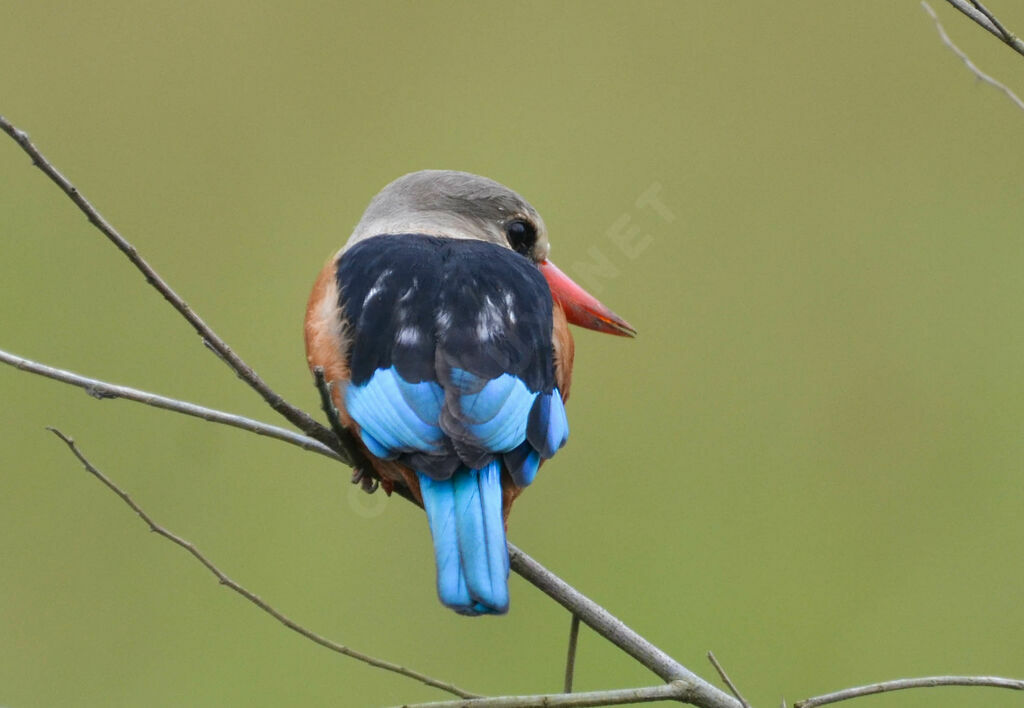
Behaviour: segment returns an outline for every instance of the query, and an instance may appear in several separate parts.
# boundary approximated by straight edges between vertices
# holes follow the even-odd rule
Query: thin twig
[[[937,15],[926,0],[922,0],[922,6],[933,20],[941,40],[967,67],[978,79],[1004,92],[1014,103],[1019,109],[1024,110],[1024,102],[1010,89],[1005,85],[979,69],[967,55],[954,44],[946,32]]]
[[[355,443],[354,437],[344,428],[339,417],[339,412],[335,406],[331,392],[332,383],[327,381],[323,367],[318,366],[313,369],[315,385],[320,395],[322,409],[327,417],[329,423],[353,468],[352,483],[361,483],[365,492],[372,493],[376,491],[378,482],[372,475],[373,467]]]
[[[572,613],[578,615],[582,621],[603,637],[644,665],[665,681],[684,680],[692,687],[687,702],[703,707],[740,708],[740,704],[732,697],[693,673],[646,639],[627,626],[604,608],[581,593],[510,542],[508,546],[511,568]]]
[[[307,435],[343,454],[334,435],[306,413],[288,403],[262,380],[251,367],[242,360],[169,285],[138,252],[95,208],[63,174],[45,158],[31,141],[27,133],[17,128],[0,114],[0,128],[15,140],[22,149],[31,157],[33,164],[45,174],[69,197],[95,227],[101,231],[130,261],[145,277],[146,281],[158,291],[182,317],[188,321],[203,340],[240,378],[261,395],[271,407]]]
[[[341,441],[342,437],[340,433],[344,428],[340,420],[338,411],[333,402],[331,388],[332,384],[326,380],[324,369],[320,366],[316,366],[313,370],[314,379],[314,383],[320,395],[322,409],[327,417],[332,429]]]
[[[946,0],[949,4],[971,19],[980,26],[991,33],[1018,53],[1024,56],[1024,42],[1005,29],[991,14],[977,7],[980,3],[971,4],[966,0]]]
[[[983,686],[1016,690],[1024,690],[1024,680],[983,676],[937,676],[930,677],[895,680],[842,690],[796,702],[793,708],[811,708],[863,696],[898,690],[947,686],[959,686],[974,687]]]
[[[396,673],[463,698],[473,698],[479,696],[451,684],[435,679],[414,670],[376,658],[330,640],[303,627],[274,608],[256,595],[228,577],[190,542],[178,536],[159,525],[121,488],[92,464],[78,448],[74,440],[56,428],[48,429],[64,442],[89,473],[95,477],[119,497],[149,526],[150,530],[167,539],[185,550],[210,571],[220,582],[242,596],[289,628],[314,642],[331,650],[381,669]]]
[[[532,708],[538,706],[547,706],[567,708],[581,708],[591,706],[607,706],[671,700],[691,703],[690,687],[686,681],[678,680],[667,684],[649,687],[568,694],[545,694],[499,697],[470,700],[448,701],[414,704],[405,704],[400,708]]]
[[[579,616],[573,613],[571,620],[566,663],[563,693],[572,693],[573,689],[574,673],[577,651],[580,622]]]
[[[0,350],[0,362],[28,372],[82,388],[91,396],[97,399],[123,399],[229,426],[282,441],[336,460],[341,461],[339,454],[316,440],[290,430],[264,423],[256,420],[145,391],[79,375],[66,370],[53,367]]]
[[[744,708],[751,708],[749,702],[745,699],[731,680],[724,668],[718,661],[713,652],[708,651],[707,655],[710,662],[716,670],[723,681]]]

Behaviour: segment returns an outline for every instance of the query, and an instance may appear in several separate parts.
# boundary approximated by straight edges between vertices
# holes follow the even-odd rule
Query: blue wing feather
[[[387,447],[368,432],[366,428],[360,429],[360,436],[367,449],[375,456],[382,459],[393,459],[397,456],[392,450]]]
[[[443,393],[437,383],[431,382],[410,383],[402,379],[394,368],[376,370],[368,381],[360,385],[348,384],[345,393],[345,404],[349,415],[359,424],[364,442],[376,455],[381,448],[388,451],[387,457],[402,451],[432,452],[442,449],[443,432],[437,422],[443,402]]]

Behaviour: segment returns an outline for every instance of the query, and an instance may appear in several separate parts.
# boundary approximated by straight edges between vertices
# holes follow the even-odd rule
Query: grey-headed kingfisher
[[[347,243],[324,267],[309,298],[305,322],[306,351],[310,367],[323,367],[342,425],[352,433],[387,492],[402,484],[424,505],[433,541],[440,601],[462,615],[504,614],[509,606],[506,525],[512,502],[534,479],[541,464],[565,444],[569,431],[564,403],[568,397],[575,349],[568,323],[617,335],[634,336],[633,328],[571,280],[548,260],[550,248],[545,224],[535,209],[515,192],[490,179],[462,172],[429,170],[408,174],[392,182],[373,198]]]

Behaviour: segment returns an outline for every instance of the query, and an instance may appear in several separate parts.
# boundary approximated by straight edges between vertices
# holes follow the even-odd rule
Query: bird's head
[[[535,263],[547,280],[554,300],[563,308],[568,322],[590,329],[623,336],[635,336],[636,330],[569,278],[548,259],[550,248],[546,226],[538,212],[516,192],[493,180],[465,172],[442,170],[424,170],[405,175],[390,183],[373,198],[345,247],[347,248],[366,238],[387,234],[412,234],[484,241],[512,250]]]

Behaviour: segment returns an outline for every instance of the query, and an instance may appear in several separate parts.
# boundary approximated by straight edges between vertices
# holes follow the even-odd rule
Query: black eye
[[[506,230],[509,243],[513,250],[525,256],[530,252],[536,243],[537,235],[535,228],[529,221],[518,219],[507,223]]]

